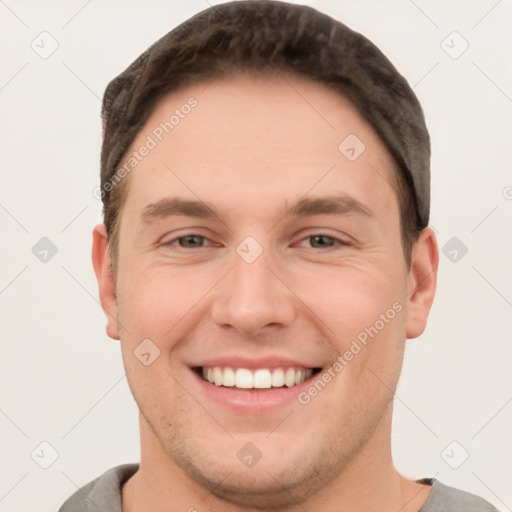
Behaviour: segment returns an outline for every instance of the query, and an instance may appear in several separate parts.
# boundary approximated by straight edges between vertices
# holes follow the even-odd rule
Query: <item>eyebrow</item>
[[[337,215],[357,214],[369,217],[373,217],[372,211],[362,203],[354,198],[346,195],[340,195],[315,198],[300,198],[287,206],[282,217],[304,217],[324,214]],[[215,208],[207,203],[202,201],[190,200],[176,197],[162,199],[145,207],[141,215],[141,219],[144,224],[150,224],[156,220],[174,216],[185,216],[208,219],[215,218],[223,218],[227,212],[217,212]]]

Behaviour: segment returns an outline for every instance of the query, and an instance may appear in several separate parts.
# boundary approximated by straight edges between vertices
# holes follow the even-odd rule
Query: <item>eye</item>
[[[319,234],[310,235],[301,240],[300,245],[306,241],[310,241],[310,247],[317,249],[325,249],[332,248],[336,246],[346,246],[350,245],[348,242],[326,234],[317,233]],[[200,235],[191,233],[171,240],[163,244],[165,246],[175,246],[177,245],[182,248],[191,249],[203,247],[210,245],[207,237]]]
[[[343,246],[347,246],[350,244],[345,241],[339,239],[328,235],[319,233],[319,234],[310,235],[302,240],[302,242],[309,240],[313,248],[330,248],[336,245]]]
[[[189,234],[184,236],[176,238],[168,242],[163,244],[167,246],[176,245],[176,243],[183,248],[192,248],[203,247],[207,238],[201,235],[193,234]]]

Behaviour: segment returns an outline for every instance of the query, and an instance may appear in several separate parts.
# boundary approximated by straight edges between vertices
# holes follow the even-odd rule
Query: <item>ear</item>
[[[109,240],[104,224],[99,224],[94,228],[93,233],[92,260],[98,284],[100,300],[103,310],[107,317],[107,335],[113,339],[119,339],[119,332],[117,318],[117,300],[115,283],[110,262],[108,246]]]
[[[407,338],[411,339],[420,336],[425,329],[428,317],[433,301],[436,289],[438,265],[439,263],[439,252],[435,234],[431,228],[427,227],[421,233],[417,241],[414,245],[412,252],[411,265],[408,277],[408,301],[407,322],[406,326],[407,332]]]

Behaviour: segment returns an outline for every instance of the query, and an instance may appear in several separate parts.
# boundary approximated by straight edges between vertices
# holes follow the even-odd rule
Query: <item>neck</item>
[[[391,428],[391,406],[389,414],[385,415],[373,435],[359,452],[335,479],[317,493],[304,501],[285,508],[274,509],[274,512],[287,512],[320,509],[325,512],[332,512],[340,510],[340,504],[344,512],[358,512],[362,510],[369,512],[418,512],[428,497],[431,487],[417,483],[400,475],[393,465],[390,446]],[[261,512],[260,509],[243,507],[220,499],[196,482],[169,458],[162,451],[150,427],[140,415],[141,435],[141,461],[139,471],[124,484],[122,491],[122,500],[123,512],[215,511],[232,512]]]

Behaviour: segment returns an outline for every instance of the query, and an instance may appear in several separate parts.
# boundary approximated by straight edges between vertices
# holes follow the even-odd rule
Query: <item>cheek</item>
[[[404,320],[405,294],[406,284],[405,276],[391,273],[388,269],[384,271],[375,267],[371,270],[361,265],[356,264],[324,272],[317,269],[302,273],[300,279],[296,281],[294,288],[307,305],[317,316],[325,327],[325,333],[337,346],[339,352],[360,335],[364,338],[365,329],[376,327],[379,332],[385,333],[397,330]]]
[[[208,289],[207,281],[200,279],[191,279],[189,273],[178,268],[162,268],[135,269],[132,273],[126,271],[123,286],[119,293],[119,315],[128,332],[147,337],[160,341],[169,338],[170,332],[191,311]]]
[[[329,343],[338,355],[331,367],[331,373],[337,376],[335,386],[340,397],[340,403],[346,403],[351,397],[366,403],[371,395],[378,401],[387,402],[388,389],[381,380],[393,389],[400,371],[405,337],[405,293],[406,279],[399,269],[394,273],[389,269],[379,269],[371,271],[366,268],[353,266],[336,269],[323,277],[318,271],[313,275],[302,275],[302,283],[315,284],[314,291],[305,302],[321,321],[315,324],[325,326],[324,334]]]

